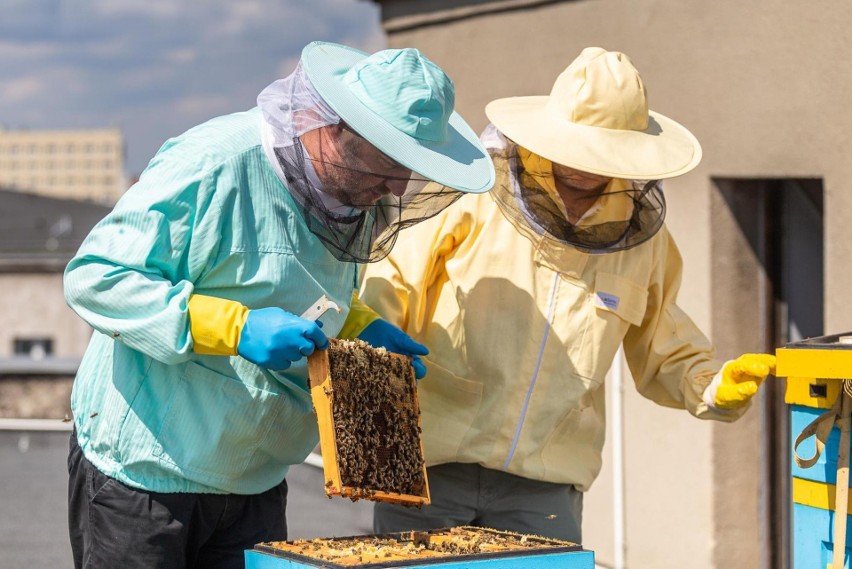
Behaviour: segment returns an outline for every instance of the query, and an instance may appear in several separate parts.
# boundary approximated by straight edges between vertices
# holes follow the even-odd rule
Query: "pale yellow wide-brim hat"
[[[697,166],[702,156],[700,144],[691,132],[677,122],[649,109],[645,87],[638,72],[625,54],[589,46],[557,78],[549,96],[510,97],[493,101],[486,106],[486,115],[499,131],[519,145],[554,162],[587,172],[615,178],[651,180],[670,178],[684,174]]]

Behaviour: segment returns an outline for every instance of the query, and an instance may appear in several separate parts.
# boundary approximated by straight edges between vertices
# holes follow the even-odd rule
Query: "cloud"
[[[234,108],[229,109],[229,99],[224,96],[189,96],[176,101],[174,106],[176,111],[184,116],[194,117],[198,120],[202,120],[225,112],[239,110]]]
[[[4,66],[11,62],[23,63],[29,60],[43,59],[57,56],[61,50],[60,46],[54,44],[40,43],[27,43],[14,41],[0,37],[0,66]]]
[[[44,91],[46,86],[44,81],[37,77],[28,76],[30,77],[23,77],[11,80],[0,85],[0,98],[13,103],[24,101],[29,98],[35,96],[39,93]]]
[[[0,122],[13,127],[44,128],[100,128],[118,123],[125,134],[129,172],[138,172],[165,139],[211,116],[252,107],[260,90],[295,67],[302,47],[312,40],[337,41],[372,52],[385,46],[376,4],[362,0],[208,0],[193,3],[170,0],[5,0],[0,32]]]

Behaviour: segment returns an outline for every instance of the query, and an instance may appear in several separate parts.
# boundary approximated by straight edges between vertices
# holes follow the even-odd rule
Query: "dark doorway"
[[[822,181],[818,179],[716,179],[717,192],[713,199],[714,231],[713,248],[714,318],[714,336],[723,335],[725,340],[716,343],[725,358],[750,350],[770,353],[789,342],[824,334],[824,214]],[[757,405],[759,433],[756,473],[760,481],[757,500],[760,528],[760,566],[767,569],[788,569],[791,565],[791,547],[790,440],[788,411],[784,401],[784,379],[766,381]]]

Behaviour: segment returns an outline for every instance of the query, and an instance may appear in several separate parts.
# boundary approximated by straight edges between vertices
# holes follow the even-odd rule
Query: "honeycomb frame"
[[[545,537],[489,528],[466,526],[399,532],[385,534],[330,538],[300,539],[283,542],[268,542],[257,544],[254,550],[310,566],[343,569],[372,569],[398,567],[433,566],[449,563],[474,562],[478,565],[488,560],[516,558],[525,562],[524,566],[535,566],[535,556],[583,551],[582,546],[576,543]]]
[[[315,351],[308,359],[309,384],[314,411],[317,417],[322,455],[326,494],[330,497],[335,496],[347,497],[353,500],[362,499],[420,507],[431,503],[420,431],[420,412],[415,379],[410,357],[388,352],[382,348],[375,348],[359,340],[342,340],[330,338],[329,349]],[[404,493],[391,491],[387,488],[370,488],[345,484],[346,476],[342,472],[340,447],[334,418],[335,384],[328,352],[344,348],[363,351],[368,356],[383,358],[393,358],[403,361],[408,372],[406,377],[399,378],[409,383],[412,409],[407,410],[416,416],[416,440],[407,441],[409,445],[415,445],[422,466],[416,474],[422,477],[422,493]]]

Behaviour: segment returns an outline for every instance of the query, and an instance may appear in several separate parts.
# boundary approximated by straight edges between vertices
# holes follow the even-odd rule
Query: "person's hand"
[[[250,310],[241,332],[238,347],[238,354],[253,363],[272,370],[283,370],[289,368],[292,363],[312,354],[316,349],[327,349],[328,339],[321,329],[322,323],[306,320],[276,307],[260,309]]]
[[[731,410],[740,408],[746,405],[757,392],[760,385],[767,376],[775,374],[775,356],[767,354],[745,354],[736,359],[726,362],[724,366],[704,392],[704,401],[709,405],[718,409]]]
[[[383,347],[392,352],[412,357],[412,364],[415,374],[415,378],[419,380],[426,375],[426,367],[419,356],[428,355],[429,351],[425,346],[415,341],[399,328],[383,319],[377,319],[371,322],[357,337],[375,347]]]

